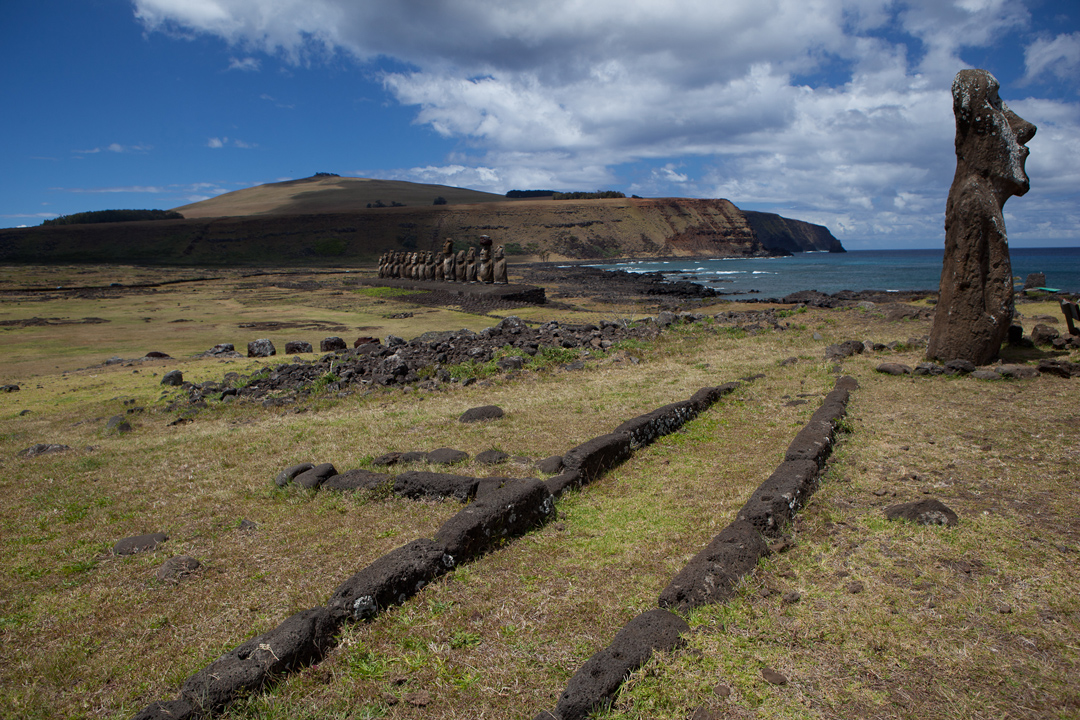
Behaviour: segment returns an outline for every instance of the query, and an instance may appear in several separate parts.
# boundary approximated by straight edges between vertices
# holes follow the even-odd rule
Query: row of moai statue
[[[505,252],[501,244],[492,253],[490,237],[481,236],[479,253],[474,246],[454,253],[452,240],[446,239],[441,255],[430,252],[409,252],[397,251],[384,253],[380,258],[378,274],[380,278],[401,278],[442,282],[508,284]]]

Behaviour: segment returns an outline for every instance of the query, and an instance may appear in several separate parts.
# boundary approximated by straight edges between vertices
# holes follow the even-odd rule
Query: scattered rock
[[[15,384],[6,384],[0,387],[0,392],[4,392],[8,393],[15,392],[19,392],[21,389],[19,385]]]
[[[496,449],[489,449],[477,454],[474,459],[479,463],[487,465],[496,465],[504,462],[509,458],[508,454]]]
[[[253,531],[257,529],[257,524],[250,520],[245,518],[241,520],[238,526],[238,530],[243,531]]]
[[[850,340],[842,343],[830,345],[825,349],[825,360],[840,360],[856,354],[860,354],[864,352],[865,348],[862,342],[854,340]]]
[[[19,452],[18,455],[26,457],[35,457],[41,455],[67,451],[72,447],[61,444],[52,444],[38,443]]]
[[[721,683],[716,685],[713,689],[713,693],[719,697],[726,698],[730,696],[732,692],[731,688],[725,684]]]
[[[563,468],[563,456],[550,456],[537,462],[537,467],[540,472],[547,475],[558,474]]]
[[[460,416],[459,421],[465,423],[469,423],[500,418],[504,416],[503,410],[499,407],[495,405],[488,405],[472,408],[466,411]]]
[[[468,460],[469,454],[463,451],[444,447],[432,451],[427,454],[425,459],[429,464],[448,465],[463,462]]]
[[[885,515],[890,520],[903,519],[925,525],[936,525],[953,526],[957,524],[958,518],[957,514],[937,499],[926,499],[918,501],[894,505],[885,509]]]
[[[146,551],[150,551],[154,550],[162,543],[168,539],[167,535],[160,533],[154,533],[135,536],[126,538],[119,541],[114,545],[113,550],[114,555],[128,555]]]
[[[1059,331],[1044,324],[1037,324],[1032,330],[1030,336],[1031,340],[1036,346],[1043,345],[1051,345],[1054,340],[1060,337]]]
[[[799,602],[802,598],[801,594],[797,591],[793,591],[786,592],[783,596],[781,601],[785,604],[793,604]]]
[[[202,353],[202,357],[242,357],[235,349],[234,345],[230,343],[223,343],[214,346],[207,351]]]
[[[258,339],[248,343],[247,349],[248,357],[268,357],[276,355],[276,349],[273,344],[269,339]]]
[[[976,365],[968,360],[958,358],[954,358],[944,363],[945,374],[956,375],[965,375],[976,371]]]
[[[293,478],[294,482],[302,487],[309,489],[317,489],[322,486],[325,481],[338,474],[336,469],[332,463],[325,463],[313,467],[300,473]]]
[[[313,352],[313,347],[309,342],[303,341],[288,341],[285,346],[285,354],[304,354]]]
[[[106,431],[114,431],[119,434],[125,434],[131,432],[133,429],[130,423],[121,415],[117,415],[109,418],[106,424]]]
[[[764,679],[771,684],[780,686],[781,685],[785,685],[788,681],[787,677],[770,667],[763,667],[761,673]]]
[[[524,359],[519,356],[506,356],[496,361],[496,366],[503,371],[510,371],[523,369],[524,363]]]
[[[1039,376],[1039,371],[1034,367],[1026,365],[1008,364],[1002,364],[995,369],[1002,376],[1015,379],[1029,379]]]
[[[398,452],[389,452],[391,453],[386,453],[377,457],[372,460],[372,465],[380,467],[388,467],[397,464],[402,457],[402,453]]]
[[[990,381],[1003,379],[1001,375],[994,370],[983,368],[974,371],[969,374],[969,377],[979,380],[988,380]]]
[[[279,487],[283,487],[293,481],[296,476],[315,467],[313,463],[301,463],[289,467],[279,473],[275,479],[275,484]]]
[[[176,556],[165,561],[157,571],[156,576],[158,580],[172,582],[178,582],[194,572],[202,565],[197,559],[187,556]]]
[[[164,374],[160,384],[168,386],[178,386],[182,385],[184,381],[182,372],[179,370],[173,370]]]
[[[345,492],[363,490],[371,490],[391,482],[390,476],[382,473],[377,473],[362,469],[353,469],[340,474],[333,475],[324,481],[321,487],[322,490],[337,491]]]
[[[1080,376],[1080,363],[1076,363],[1050,358],[1045,358],[1039,361],[1037,368],[1040,373],[1066,378]]]
[[[320,341],[320,352],[336,352],[346,350],[348,347],[346,343],[341,337],[335,336],[330,336]]]
[[[931,375],[935,376],[944,374],[946,371],[945,367],[936,363],[930,362],[919,362],[913,372],[916,375]]]
[[[881,364],[876,368],[877,372],[897,376],[910,374],[914,371],[909,366],[899,363],[888,362]]]

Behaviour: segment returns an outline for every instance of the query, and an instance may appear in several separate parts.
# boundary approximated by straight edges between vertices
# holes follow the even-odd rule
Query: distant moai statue
[[[986,70],[971,69],[959,71],[951,87],[956,125],[955,147],[958,163],[947,201],[945,221],[945,253],[938,300],[927,351],[928,357],[944,361],[960,358],[982,366],[997,356],[1013,319],[1013,280],[1002,208],[1009,197],[1026,195],[1030,186],[1024,165],[1030,150],[1024,145],[1036,134],[1036,126],[1015,115],[998,97],[999,82]]]
[[[433,274],[433,280],[440,282],[443,282],[445,278],[443,257],[432,252]]]
[[[493,281],[497,284],[508,284],[507,269],[507,263],[505,255],[504,247],[501,245],[496,248],[494,256],[494,262]]]
[[[466,281],[471,283],[477,281],[477,273],[476,252],[474,247],[470,246],[466,256]]]
[[[479,282],[489,284],[493,282],[492,249],[492,242],[491,237],[483,234],[480,238],[480,245],[479,258],[477,270],[477,278]]]
[[[441,270],[441,264],[436,261],[435,252],[429,251],[425,253],[426,271],[426,279],[433,281],[437,279],[437,270]]]
[[[445,281],[452,282],[456,280],[455,269],[455,258],[453,248],[453,240],[448,238],[444,243],[442,253],[442,260],[443,274]]]
[[[455,280],[462,283],[467,282],[467,258],[465,249],[457,252],[455,262]]]

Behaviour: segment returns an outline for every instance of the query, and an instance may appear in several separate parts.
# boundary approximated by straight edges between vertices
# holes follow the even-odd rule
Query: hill
[[[405,206],[432,206],[437,198],[441,198],[451,205],[501,201],[507,200],[502,195],[449,186],[398,181],[321,175],[307,178],[267,184],[231,192],[200,202],[173,208],[187,219],[232,216],[349,213],[365,209],[380,202],[388,206],[395,202]]]
[[[248,265],[315,266],[370,264],[388,250],[438,251],[447,237],[467,246],[485,234],[506,248],[511,259],[596,260],[623,257],[745,257],[784,255],[805,250],[844,251],[826,228],[769,214],[746,213],[727,200],[675,198],[535,199],[509,200],[502,196],[443,186],[355,178],[317,177],[250,188],[176,209],[185,219],[0,230],[0,263],[123,263],[161,265]],[[433,205],[435,197],[446,199],[446,204]]]

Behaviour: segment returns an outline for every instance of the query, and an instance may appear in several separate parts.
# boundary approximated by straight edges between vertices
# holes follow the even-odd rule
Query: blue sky
[[[455,185],[500,193],[511,189],[618,190],[643,196],[725,197],[745,209],[767,210],[825,225],[851,249],[941,246],[944,202],[955,165],[949,84],[963,67],[988,68],[1002,83],[1001,95],[1016,112],[1039,126],[1027,164],[1032,190],[1006,204],[1006,224],[1014,246],[1080,245],[1080,12],[1076,2],[1028,0],[760,0],[734,3],[721,0],[549,0],[543,4],[486,0],[14,0],[0,8],[0,84],[6,108],[0,116],[0,226],[32,225],[59,214],[110,208],[171,208],[245,187],[324,172]]]

